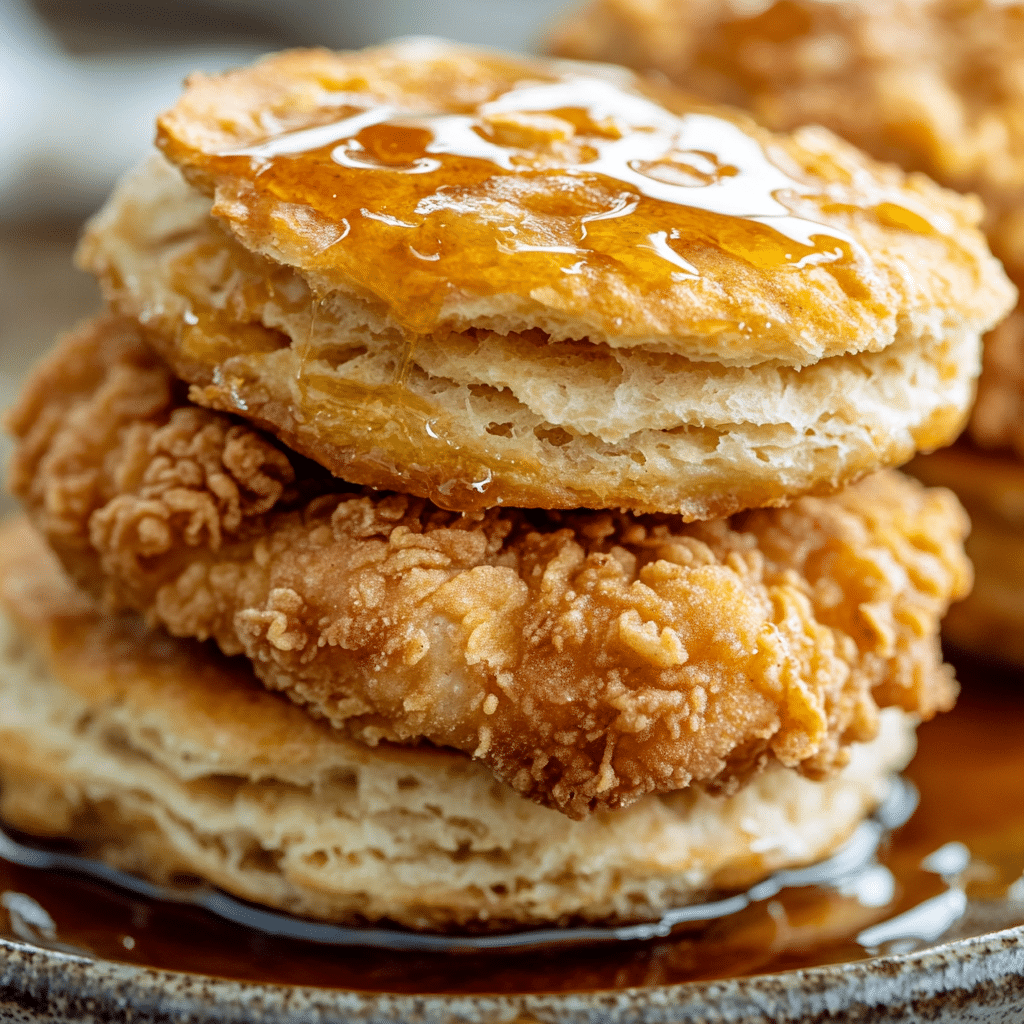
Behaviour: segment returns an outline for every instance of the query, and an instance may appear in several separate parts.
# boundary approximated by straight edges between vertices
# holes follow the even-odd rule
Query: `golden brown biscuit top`
[[[340,290],[366,301],[368,323],[417,335],[483,325],[503,332],[539,327],[555,338],[584,337],[622,347],[639,346],[740,365],[776,360],[799,366],[839,352],[883,349],[901,333],[927,334],[974,321],[989,323],[1006,303],[1008,288],[974,228],[977,205],[871,164],[824,132],[808,131],[788,139],[771,136],[732,112],[708,108],[619,70],[484,54],[446,44],[416,40],[349,55],[317,50],[285,53],[229,75],[193,78],[181,102],[159,120],[158,144],[196,186],[216,197],[213,211],[252,250],[299,269],[319,293]]]

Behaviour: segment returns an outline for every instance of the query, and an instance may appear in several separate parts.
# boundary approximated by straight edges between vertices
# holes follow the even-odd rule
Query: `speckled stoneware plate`
[[[163,972],[59,953],[0,939],[0,1020],[7,1022],[82,1022],[143,1021],[184,1023],[235,1021],[286,1024],[353,1021],[362,1024],[564,1024],[703,1022],[721,1024],[769,1022],[871,1021],[1024,1022],[1024,926],[900,956],[884,957],[841,965],[715,982],[568,995],[414,996],[377,995],[310,988],[247,984],[194,975]]]

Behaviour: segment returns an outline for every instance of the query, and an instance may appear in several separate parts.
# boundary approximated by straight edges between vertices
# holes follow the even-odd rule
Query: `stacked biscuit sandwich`
[[[986,209],[985,227],[991,246],[1019,287],[1024,274],[1024,4],[999,0],[869,0],[757,0],[753,4],[731,0],[657,0],[596,0],[564,23],[553,44],[560,52],[659,71],[696,94],[749,109],[761,122],[781,131],[810,123],[823,124],[876,157],[925,173],[948,187],[981,195]],[[967,550],[977,569],[977,584],[969,599],[953,607],[944,628],[956,645],[1024,665],[1024,312],[1019,307],[987,337],[977,399],[966,434],[956,446],[914,463],[913,472],[927,482],[954,487],[974,521]]]
[[[157,128],[161,153],[125,180],[86,233],[80,259],[102,282],[109,309],[64,340],[29,380],[7,423],[19,442],[9,477],[32,522],[8,525],[0,547],[8,639],[0,736],[1,814],[19,830],[75,838],[96,856],[154,877],[194,873],[259,903],[337,921],[390,920],[417,928],[504,927],[579,920],[641,920],[826,855],[849,835],[912,753],[914,724],[953,704],[956,684],[938,649],[938,619],[969,587],[964,514],[949,491],[929,489],[889,468],[955,437],[968,413],[981,338],[1015,297],[977,228],[979,204],[869,160],[821,129],[780,136],[617,69],[538,61],[413,40],[360,53],[290,52],[216,79],[197,76]]]

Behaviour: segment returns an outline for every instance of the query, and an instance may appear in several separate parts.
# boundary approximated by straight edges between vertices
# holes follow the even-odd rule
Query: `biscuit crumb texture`
[[[313,918],[356,924],[386,919],[416,929],[468,928],[478,930],[546,923],[643,920],[719,892],[745,887],[769,872],[826,857],[883,797],[890,773],[899,770],[913,753],[913,717],[895,709],[883,712],[877,739],[853,746],[848,766],[824,783],[808,780],[776,763],[734,797],[715,797],[698,790],[644,798],[625,811],[601,812],[579,822],[524,800],[481,765],[454,751],[386,745],[370,750],[259,685],[243,661],[223,658],[212,646],[171,638],[133,616],[106,616],[69,584],[42,540],[22,521],[0,531],[0,702],[0,815],[11,825],[36,836],[73,839],[108,863],[165,882],[196,874],[243,898]]]
[[[952,705],[956,684],[938,649],[938,622],[951,600],[967,592],[971,573],[962,548],[968,520],[953,496],[892,473],[877,474],[829,499],[800,499],[790,507],[688,526],[677,517],[595,512],[549,513],[502,510],[456,515],[404,495],[351,490],[244,424],[184,401],[170,372],[143,344],[131,322],[101,318],[68,337],[29,382],[7,423],[19,440],[8,481],[75,579],[112,609],[133,608],[178,636],[215,639],[226,654],[246,654],[259,678],[366,743],[427,741],[471,754],[519,793],[576,817],[694,785],[729,794],[773,762],[819,779],[845,765],[851,745],[876,736],[879,707],[895,706],[926,718]]]

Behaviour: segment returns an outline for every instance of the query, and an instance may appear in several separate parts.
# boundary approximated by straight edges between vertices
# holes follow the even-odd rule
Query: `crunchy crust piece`
[[[845,762],[847,745],[874,736],[879,705],[897,705],[926,717],[952,703],[956,686],[937,649],[937,624],[950,599],[966,592],[971,572],[961,549],[968,522],[952,495],[889,473],[878,474],[830,499],[801,499],[790,508],[687,526],[674,517],[589,512],[452,514],[408,496],[344,490],[303,498],[303,479],[322,489],[324,480],[250,427],[176,399],[171,373],[148,351],[131,322],[101,318],[66,339],[33,376],[7,422],[19,440],[9,483],[76,579],[111,606],[132,606],[180,636],[213,637],[227,653],[246,653],[259,677],[366,742],[427,740],[469,752],[524,795],[576,817],[696,783],[727,792],[771,760],[819,777]]]

